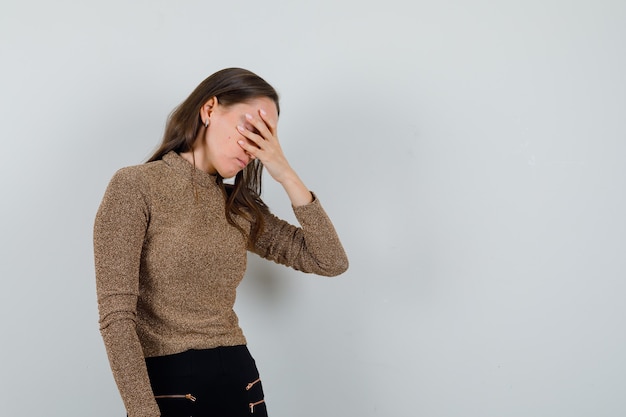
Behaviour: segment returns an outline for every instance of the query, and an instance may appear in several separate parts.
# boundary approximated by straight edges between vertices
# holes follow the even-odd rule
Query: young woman
[[[112,178],[96,216],[94,231],[94,246],[100,327],[113,373],[129,417],[208,416],[230,417],[267,415],[260,378],[233,309],[237,287],[246,272],[246,251],[304,272],[334,277],[348,268],[348,260],[333,226],[316,196],[309,191],[289,164],[282,151],[277,136],[279,108],[277,93],[266,81],[247,70],[230,67],[206,78],[170,116],[161,145],[147,163],[121,169]],[[296,227],[272,215],[261,199],[261,174],[263,166],[286,191],[301,227]],[[222,179],[233,178],[233,184],[225,184]]]

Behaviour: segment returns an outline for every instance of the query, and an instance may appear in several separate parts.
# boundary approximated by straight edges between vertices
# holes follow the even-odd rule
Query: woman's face
[[[208,113],[210,122],[205,134],[209,173],[213,174],[218,173],[224,178],[229,178],[234,176],[240,171],[251,161],[251,157],[244,151],[238,143],[239,140],[248,140],[236,129],[240,124],[252,132],[257,132],[246,119],[246,114],[250,114],[255,118],[260,119],[259,110],[263,109],[271,120],[277,121],[278,117],[276,105],[272,99],[265,97],[260,97],[241,103],[225,106],[215,100]]]

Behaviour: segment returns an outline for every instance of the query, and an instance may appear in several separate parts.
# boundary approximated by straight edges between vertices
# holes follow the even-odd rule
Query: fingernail
[[[245,117],[250,120],[254,119],[253,118],[250,114],[245,114]]]
[[[266,115],[266,112],[262,109],[260,109],[260,114],[264,116]]]
[[[243,140],[239,140],[238,143],[238,144],[243,145],[244,143],[244,141]]]
[[[244,132],[245,130],[243,126],[239,125],[238,124],[237,128],[239,131]]]

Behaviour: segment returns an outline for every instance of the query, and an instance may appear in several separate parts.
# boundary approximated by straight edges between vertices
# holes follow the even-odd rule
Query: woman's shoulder
[[[123,167],[117,170],[114,174],[110,182],[110,186],[113,186],[125,188],[133,188],[142,187],[158,180],[162,176],[165,165],[162,160],[159,160],[150,162]]]
[[[166,169],[167,165],[163,159],[152,161],[134,165],[126,166],[119,169],[114,175],[115,176],[140,177],[147,177],[157,175]]]

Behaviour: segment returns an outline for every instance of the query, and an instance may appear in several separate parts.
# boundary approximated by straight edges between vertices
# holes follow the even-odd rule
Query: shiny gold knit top
[[[160,414],[149,383],[144,358],[172,354],[187,350],[239,345],[247,343],[233,309],[237,287],[245,274],[247,249],[262,257],[304,272],[327,276],[339,275],[348,268],[348,260],[332,224],[317,199],[307,205],[293,208],[301,227],[294,226],[270,214],[265,215],[265,230],[254,242],[248,241],[240,231],[228,223],[225,216],[225,199],[215,177],[197,169],[175,152],[170,152],[160,160],[119,170],[110,182],[96,216],[94,230],[94,246],[100,326],[113,374],[130,417],[156,417]],[[238,222],[248,231],[250,225],[239,217]]]

